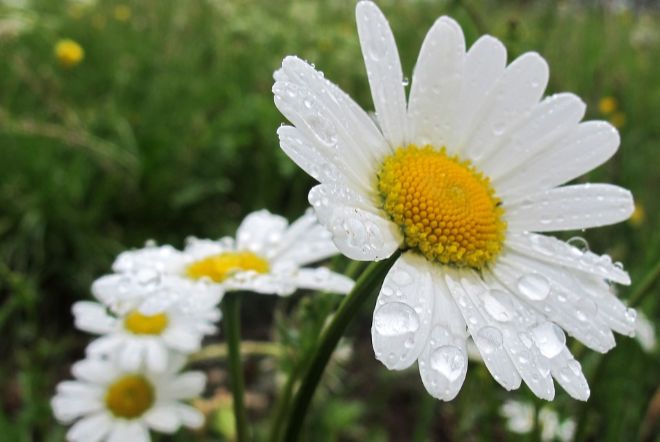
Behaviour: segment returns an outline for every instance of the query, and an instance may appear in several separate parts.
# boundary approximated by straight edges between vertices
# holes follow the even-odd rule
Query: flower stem
[[[222,302],[225,336],[227,343],[230,381],[233,399],[233,408],[235,419],[237,442],[244,442],[248,440],[246,413],[244,403],[244,387],[240,345],[241,341],[240,328],[240,299],[241,293],[227,293]]]
[[[295,395],[289,416],[283,440],[289,442],[298,440],[309,405],[325,368],[337,344],[351,320],[359,311],[364,302],[379,288],[386,274],[400,255],[398,251],[385,261],[371,263],[361,275],[354,288],[344,300],[329,324],[322,334],[317,347],[299,388]]]

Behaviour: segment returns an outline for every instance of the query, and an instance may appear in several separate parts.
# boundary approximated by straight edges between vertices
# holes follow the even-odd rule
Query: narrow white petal
[[[326,268],[321,267],[313,269],[301,269],[294,275],[295,283],[299,288],[324,291],[341,294],[345,294],[351,291],[354,285],[353,280],[341,274],[330,271]]]
[[[433,301],[433,317],[431,321],[432,325],[426,344],[418,360],[418,366],[422,380],[427,392],[437,399],[448,401],[456,397],[466,377],[468,361],[466,343],[468,335],[466,329],[466,325],[443,277],[443,271],[433,265],[432,269]]]
[[[575,359],[567,348],[564,348],[561,353],[552,359],[550,364],[552,375],[570,396],[578,400],[585,401],[590,397],[590,388],[581,368],[581,364]]]
[[[486,35],[478,39],[469,50],[466,55],[464,73],[465,77],[462,86],[460,98],[456,104],[455,128],[452,132],[447,146],[449,152],[458,153],[463,147],[463,142],[467,139],[469,132],[473,130],[476,115],[488,98],[488,92],[496,83],[504,72],[507,58],[506,48],[499,40],[491,36]]]
[[[137,340],[127,340],[122,348],[118,349],[118,364],[123,370],[130,371],[135,371],[141,368],[145,355],[146,348],[142,342]]]
[[[181,252],[168,245],[162,246],[150,246],[140,249],[127,251],[123,252],[118,256],[113,264],[113,270],[116,272],[125,272],[138,271],[141,269],[153,269],[161,272],[176,273],[183,264],[184,257]]]
[[[309,158],[310,156],[323,158],[323,162],[310,165],[310,171],[321,178],[327,178],[327,173],[319,169],[330,167],[340,172],[340,176],[364,188],[368,188],[374,162],[369,161],[368,149],[363,150],[359,136],[360,131],[352,131],[356,122],[350,120],[347,109],[335,101],[322,74],[297,57],[286,57],[283,62],[281,70],[277,72],[273,90],[276,106],[294,125],[303,136],[290,139],[295,143],[287,143],[285,152],[291,152],[293,157]],[[300,146],[295,140],[301,140],[304,145]],[[304,152],[310,148],[312,152]]]
[[[586,293],[582,290],[569,271],[565,271],[558,267],[515,256],[514,254],[503,253],[493,271],[498,280],[504,284],[510,292],[516,294],[521,300],[544,316],[556,323],[577,339],[596,351],[605,352],[611,349],[616,343],[610,329],[599,316],[597,303]]]
[[[498,190],[498,195],[505,200],[509,197],[551,188],[567,182],[586,173],[603,163],[615,153],[620,143],[620,138],[618,132],[611,124],[601,121],[589,121],[580,124],[555,144],[520,165],[502,178],[493,179],[493,187]]]
[[[266,274],[261,274],[253,272],[246,272],[238,273],[223,283],[227,291],[247,291],[264,294],[275,294],[281,296],[287,296],[292,294],[296,291],[296,286],[292,278],[294,268],[289,268],[279,271],[275,269],[270,273]]]
[[[116,333],[112,333],[100,337],[90,342],[86,349],[86,355],[93,357],[104,357],[110,355],[119,347],[123,345],[125,335]]]
[[[99,359],[89,358],[77,362],[72,366],[71,371],[76,378],[89,382],[99,384],[105,384],[114,379],[117,375],[117,371],[113,364],[107,361]]]
[[[97,442],[103,440],[111,429],[112,422],[106,411],[103,411],[82,419],[75,423],[67,433],[67,440],[74,442]]]
[[[238,248],[242,250],[249,250],[255,253],[264,253],[281,239],[288,225],[288,221],[282,216],[272,214],[266,210],[259,210],[246,216],[238,228],[236,238]]]
[[[571,93],[560,93],[545,98],[504,137],[501,149],[497,149],[481,161],[479,166],[482,171],[493,180],[499,179],[535,155],[550,148],[571,131],[575,129],[585,113],[586,105],[579,97]]]
[[[169,347],[184,353],[190,353],[199,349],[201,344],[202,336],[189,327],[187,326],[173,326],[175,327],[170,327],[162,333],[162,338]]]
[[[447,146],[451,134],[454,130],[457,104],[461,90],[465,57],[465,43],[462,30],[456,22],[448,17],[440,17],[434,24],[425,37],[414,72],[411,89],[408,111],[408,140],[418,145]]]
[[[377,118],[385,138],[393,148],[404,145],[405,141],[406,107],[406,102],[401,65],[394,37],[387,21],[383,14],[372,1],[361,1],[357,6],[356,11],[357,27]]]
[[[502,334],[502,344],[519,374],[535,395],[543,399],[550,400],[554,399],[554,386],[546,359],[534,344],[530,331],[536,325],[537,317],[529,311],[511,295],[493,281],[486,282],[476,278],[465,278],[461,281],[463,287],[482,316],[490,321],[490,325],[498,329]],[[468,317],[468,322],[472,321]]]
[[[523,233],[512,233],[507,236],[506,246],[530,258],[537,259],[601,277],[621,284],[630,285],[630,276],[620,266],[613,264],[611,259],[606,255],[599,256],[587,250],[583,251],[551,236]]]
[[[80,417],[103,410],[102,395],[100,391],[96,400],[88,396],[77,397],[72,395],[60,394],[58,393],[51,401],[51,407],[57,420],[63,423],[68,423]]]
[[[483,107],[478,111],[478,121],[465,142],[464,156],[475,162],[479,162],[484,157],[488,155],[504,141],[508,132],[518,121],[526,116],[540,100],[547,84],[549,73],[548,65],[542,57],[536,53],[525,53],[512,62],[506,69],[503,75],[489,92]]]
[[[428,260],[414,253],[406,252],[398,259],[385,277],[374,312],[371,332],[373,348],[376,356],[389,370],[401,370],[410,366],[419,356],[427,341],[431,326],[433,307],[433,289]]]
[[[146,363],[148,370],[159,373],[165,371],[167,364],[167,359],[168,353],[162,341],[158,338],[146,342],[146,347],[145,351]]]
[[[81,330],[96,334],[103,334],[112,331],[115,327],[116,319],[108,314],[105,306],[95,302],[85,301],[79,301],[72,306],[72,310],[75,320],[75,326]]]
[[[506,203],[505,217],[508,227],[512,231],[533,231],[538,232],[572,230],[603,226],[616,223],[627,219],[632,213],[634,209],[632,194],[627,190],[617,186],[606,184],[589,184],[573,185],[544,190],[515,201]]]
[[[170,404],[163,404],[157,405],[146,413],[144,416],[144,421],[153,429],[157,431],[170,434],[175,432],[181,425],[181,421],[175,403]]]
[[[178,400],[182,400],[194,398],[201,395],[205,387],[206,381],[206,375],[202,372],[194,371],[191,371],[180,374],[163,386],[163,393],[167,399]]]
[[[183,425],[189,428],[196,429],[201,428],[204,424],[205,418],[203,414],[197,409],[187,405],[183,404],[178,404],[176,405],[179,417]]]
[[[341,253],[354,260],[367,261],[377,261],[388,258],[398,248],[402,241],[400,229],[392,222],[382,217],[358,208],[345,206],[334,209],[330,219],[322,221],[333,235],[333,241]]]
[[[489,371],[495,380],[508,390],[513,390],[519,388],[522,380],[503,346],[503,335],[496,323],[480,311],[480,306],[473,301],[471,297],[465,290],[461,284],[461,276],[451,272],[446,275],[447,285],[467,325],[471,335]],[[462,277],[473,279],[480,278],[476,274],[466,272]],[[471,285],[476,285],[475,281]]]

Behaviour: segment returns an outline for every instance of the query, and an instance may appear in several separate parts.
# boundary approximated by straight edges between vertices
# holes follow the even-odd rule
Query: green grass
[[[89,298],[90,282],[108,271],[115,254],[151,239],[180,246],[187,235],[216,237],[232,233],[245,213],[264,207],[293,219],[302,213],[312,181],[280,152],[275,131],[284,120],[271,100],[272,75],[285,55],[296,54],[313,63],[367,109],[372,107],[355,29],[353,1],[171,0],[99,1],[97,5],[73,10],[65,1],[33,0],[28,11],[0,4],[0,22],[21,13],[32,26],[20,33],[0,32],[0,377],[0,434],[12,441],[61,441],[65,430],[53,420],[48,403],[56,383],[68,377],[69,365],[82,356],[88,337],[74,330],[69,306],[76,300]],[[392,23],[406,72],[411,73],[424,34],[437,15],[450,14],[463,24],[469,44],[486,31],[505,41],[511,58],[531,49],[543,54],[552,69],[548,92],[573,91],[588,103],[588,118],[602,119],[597,106],[600,97],[615,96],[625,118],[619,154],[584,179],[614,183],[631,189],[647,215],[641,224],[625,223],[582,233],[593,250],[625,263],[634,285],[620,289],[621,298],[629,298],[660,259],[660,200],[656,192],[660,187],[660,88],[658,64],[660,57],[660,16],[647,11],[612,12],[592,2],[585,8],[571,2],[409,1],[381,0],[379,4]],[[507,394],[480,365],[473,363],[460,396],[449,404],[429,401],[416,371],[389,372],[374,360],[369,338],[371,305],[351,329],[352,359],[330,368],[306,429],[317,440],[406,440],[433,434],[433,440],[513,440],[497,410],[505,398],[533,400],[527,388]],[[586,351],[581,358],[593,391],[587,404],[574,402],[560,389],[552,406],[563,416],[579,420],[579,439],[619,441],[652,438],[651,397],[658,394],[660,353],[645,354],[633,339],[617,336],[618,346],[605,356]],[[337,301],[324,297],[277,301],[256,297],[243,302],[244,337],[263,340],[276,337],[288,351],[278,360],[254,356],[248,361],[247,386],[258,397],[250,412],[258,435],[265,435],[275,379],[292,368],[297,350],[311,347],[316,332]],[[85,47],[85,60],[73,69],[61,69],[52,53],[58,39],[71,37]],[[660,317],[659,284],[653,281],[635,302],[655,323]],[[220,414],[196,440],[223,439]],[[128,4],[133,14],[127,22],[115,19],[115,6]],[[200,366],[223,373],[224,360]],[[209,392],[211,396],[228,384],[218,380]],[[174,438],[189,441],[188,432]]]

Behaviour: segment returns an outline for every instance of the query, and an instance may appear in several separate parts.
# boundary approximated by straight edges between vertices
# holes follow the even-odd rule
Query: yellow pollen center
[[[136,310],[132,310],[124,317],[124,328],[132,333],[142,335],[159,335],[167,326],[169,321],[167,316],[165,313],[161,313],[153,315],[143,315]]]
[[[488,179],[475,169],[470,163],[447,155],[444,148],[439,150],[430,146],[420,147],[410,145],[396,149],[395,153],[386,157],[378,174],[378,188],[383,200],[383,207],[395,223],[401,227],[407,246],[417,250],[430,260],[459,267],[468,267],[479,269],[492,262],[501,250],[506,226],[502,219],[503,213],[499,198],[496,197]]]
[[[151,383],[141,375],[127,375],[120,378],[110,385],[107,390],[105,396],[105,402],[106,406],[112,413],[115,417],[130,419],[138,418],[152,406],[154,402],[154,389]]]
[[[269,262],[252,252],[244,251],[242,252],[227,252],[207,257],[192,263],[186,269],[187,276],[193,279],[199,279],[205,277],[217,282],[221,282],[238,272],[253,271],[259,273],[267,273],[269,270]]]

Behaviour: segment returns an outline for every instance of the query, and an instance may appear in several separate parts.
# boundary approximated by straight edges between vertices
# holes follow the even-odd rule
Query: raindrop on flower
[[[560,354],[564,348],[566,340],[564,332],[556,325],[550,322],[545,322],[531,330],[534,340],[538,348],[542,355],[550,359]]]
[[[431,367],[451,382],[455,381],[461,374],[466,363],[465,358],[462,352],[458,347],[451,345],[448,345],[437,348],[431,355],[430,362]]]
[[[416,331],[419,327],[419,319],[417,313],[409,306],[405,304],[397,302],[392,302],[383,305],[377,309],[374,315],[374,326],[377,332],[384,336],[397,336]]]
[[[545,300],[550,292],[550,284],[548,280],[545,276],[535,273],[529,273],[520,277],[517,284],[519,292],[530,300],[537,301]]]

